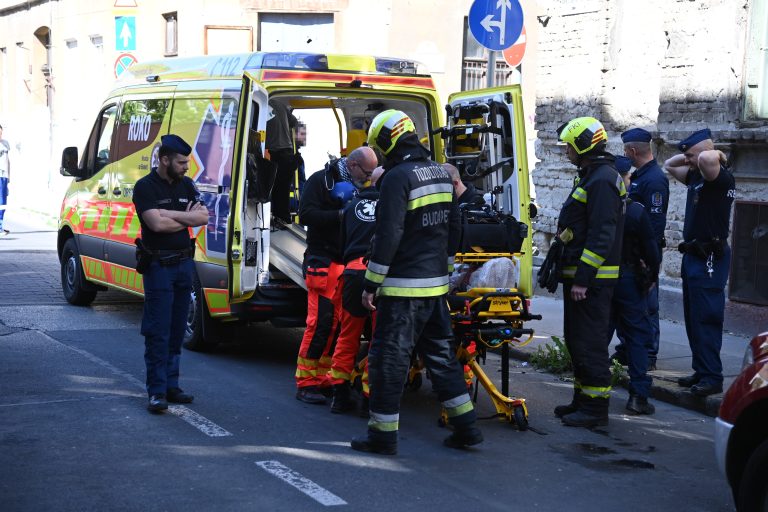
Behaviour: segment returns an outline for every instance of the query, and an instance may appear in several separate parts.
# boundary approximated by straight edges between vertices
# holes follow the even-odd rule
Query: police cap
[[[633,128],[626,131],[621,134],[622,141],[625,143],[637,142],[648,143],[652,141],[652,135],[647,131],[641,128]]]
[[[624,175],[629,172],[632,166],[632,162],[628,157],[624,156],[616,156],[615,161],[615,165],[617,170],[619,174]]]
[[[712,137],[710,129],[707,128],[700,130],[693,133],[683,140],[677,146],[679,150],[684,152],[693,146],[705,140],[713,138]]]
[[[187,156],[191,153],[191,147],[179,136],[172,134],[161,136],[161,143],[162,147],[175,153]]]

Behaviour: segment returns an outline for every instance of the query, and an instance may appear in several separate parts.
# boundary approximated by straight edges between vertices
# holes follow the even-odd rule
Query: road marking
[[[348,504],[344,500],[298,473],[285,466],[277,461],[260,461],[255,464],[274,476],[282,480],[310,497],[324,506],[337,506]]]
[[[200,431],[210,437],[219,437],[232,436],[233,434],[201,415],[184,406],[173,405],[169,407],[169,412],[180,418]],[[145,384],[130,374],[124,371],[119,369],[106,361],[85,350],[65,344],[42,331],[36,331],[54,342],[63,346],[79,354],[92,362],[105,368],[111,372],[125,379],[136,386],[146,391]]]
[[[233,436],[233,434],[194,411],[184,406],[174,405],[170,405],[168,411],[199,430],[210,437],[220,437]]]

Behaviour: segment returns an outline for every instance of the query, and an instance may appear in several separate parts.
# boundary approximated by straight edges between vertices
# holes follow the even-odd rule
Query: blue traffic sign
[[[523,11],[519,0],[474,0],[469,12],[468,22],[471,33],[479,44],[491,50],[502,50],[514,44],[518,39],[523,29]]]
[[[136,25],[134,16],[115,16],[116,51],[136,51]]]

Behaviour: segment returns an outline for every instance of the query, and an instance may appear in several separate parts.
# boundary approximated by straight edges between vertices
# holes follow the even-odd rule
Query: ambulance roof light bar
[[[251,64],[248,68],[307,70],[319,72],[332,72],[378,74],[416,75],[429,76],[423,65],[412,60],[351,55],[318,54],[289,52],[267,52],[260,55],[259,61]]]

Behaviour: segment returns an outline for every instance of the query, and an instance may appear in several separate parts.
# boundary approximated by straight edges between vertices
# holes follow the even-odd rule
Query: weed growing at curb
[[[559,374],[571,371],[572,369],[571,357],[563,339],[557,336],[551,336],[553,344],[547,343],[542,347],[538,347],[537,351],[531,355],[530,360],[531,364],[536,368]]]

